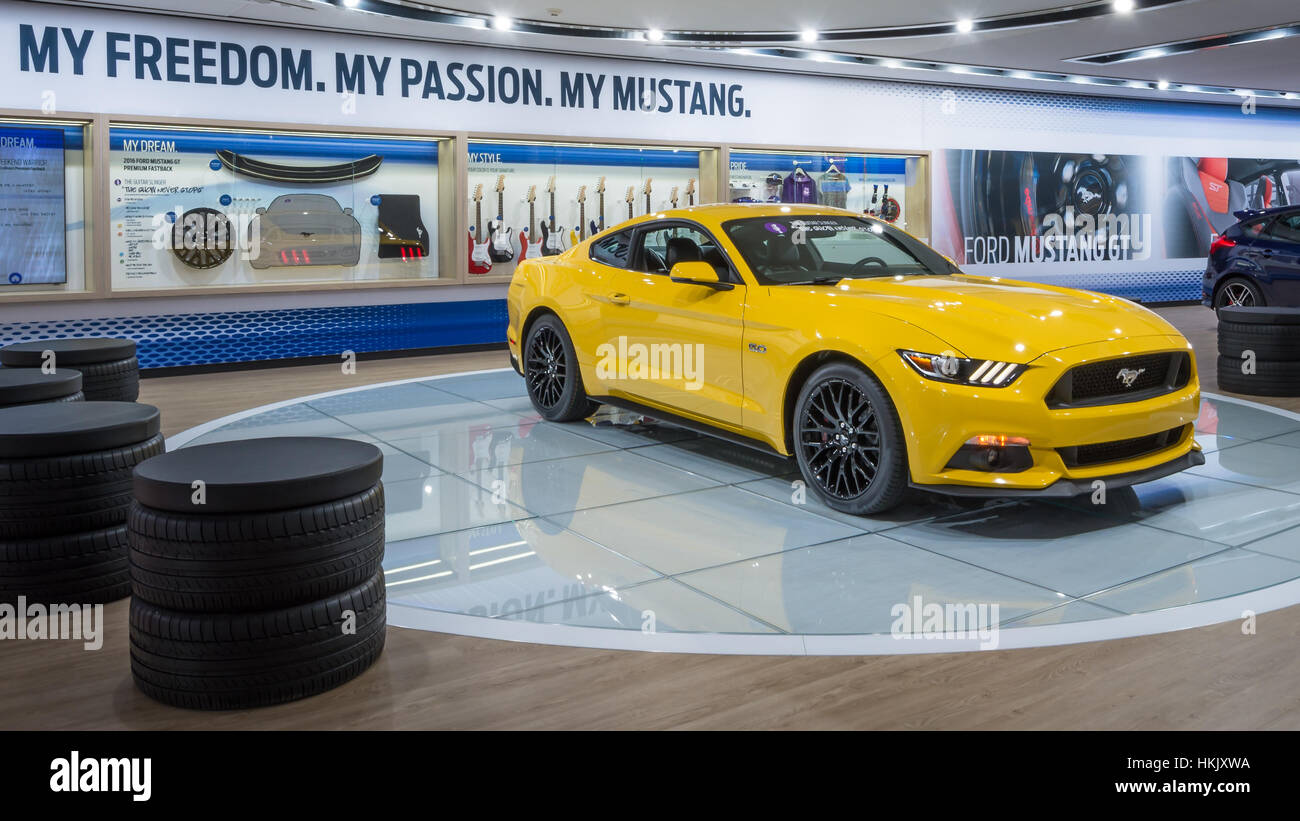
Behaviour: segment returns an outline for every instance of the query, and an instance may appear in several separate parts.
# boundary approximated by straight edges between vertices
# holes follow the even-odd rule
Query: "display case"
[[[929,237],[928,204],[928,157],[924,154],[858,153],[829,150],[753,150],[733,148],[729,156],[729,187],[727,199],[734,202],[814,203],[869,214],[887,221],[924,240]]]
[[[482,140],[471,140],[468,145],[468,281],[510,275],[521,259],[560,253],[588,236],[636,216],[700,202],[705,188],[701,181],[714,179],[718,150],[702,148]]]
[[[239,290],[288,285],[322,286],[435,281],[453,272],[439,252],[441,183],[440,156],[448,153],[441,138],[381,134],[367,135],[114,123],[109,127],[107,164],[110,231],[110,277],[113,294],[221,288]]]
[[[93,183],[89,169],[92,129],[90,120],[4,118],[0,120],[0,300],[8,301],[62,295],[81,295],[91,289],[86,263],[91,234],[87,211]]]

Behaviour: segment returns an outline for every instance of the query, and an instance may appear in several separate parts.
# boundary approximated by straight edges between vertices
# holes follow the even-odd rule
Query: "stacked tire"
[[[1228,306],[1218,310],[1218,385],[1223,390],[1255,396],[1300,396],[1300,308],[1285,308]]]
[[[132,673],[138,688],[157,701],[192,709],[244,709],[292,701],[332,689],[365,671],[383,651],[386,627],[386,597],[381,566],[384,552],[384,503],[381,450],[367,443],[328,438],[282,437],[202,445],[178,450],[142,464],[136,472],[128,532],[133,596],[130,617]]]
[[[132,473],[136,465],[165,451],[158,410],[146,404],[104,402],[70,402],[24,405],[0,410],[0,601],[15,602],[20,598],[46,604],[95,604],[121,599],[130,593],[126,524],[132,498]]]
[[[139,371],[135,344],[132,340],[117,338],[67,338],[15,343],[0,349],[0,364],[8,368],[72,368],[82,374],[82,389],[87,400],[135,402],[139,394]]]
[[[46,403],[79,402],[85,400],[80,372],[66,368],[48,373],[38,368],[0,368],[0,408]]]

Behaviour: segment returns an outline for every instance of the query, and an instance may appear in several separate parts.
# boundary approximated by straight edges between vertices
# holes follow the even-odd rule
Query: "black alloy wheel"
[[[837,499],[851,499],[859,496],[869,488],[879,472],[880,433],[874,408],[869,398],[857,387],[842,379],[832,379],[819,384],[809,396],[799,428],[799,440],[811,472],[822,490]]]
[[[804,479],[826,504],[837,511],[860,515],[882,512],[900,504],[907,489],[908,470],[901,425],[892,403],[880,383],[862,368],[846,363],[831,363],[813,373],[800,391],[794,413],[794,453]]]
[[[1228,281],[1220,287],[1215,299],[1214,305],[1216,309],[1230,306],[1249,307],[1263,306],[1264,302],[1257,288],[1251,283],[1244,279],[1236,278]]]
[[[585,392],[572,343],[561,321],[554,315],[545,315],[536,320],[528,332],[523,354],[523,368],[528,394],[536,410],[548,421],[561,422],[574,421],[588,417],[598,408],[598,404],[590,400]]]
[[[179,261],[191,268],[205,270],[219,266],[228,260],[234,251],[232,229],[226,215],[212,208],[202,207],[188,210],[176,222],[173,229],[173,252]]]

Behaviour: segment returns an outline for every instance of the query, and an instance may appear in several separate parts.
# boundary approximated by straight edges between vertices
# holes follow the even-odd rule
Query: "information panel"
[[[437,140],[176,129],[122,126],[110,131],[110,173],[112,281],[114,289],[155,289],[193,286],[437,278]]]
[[[5,285],[40,284],[62,284],[67,282],[65,203],[65,129],[0,125],[0,271]]]

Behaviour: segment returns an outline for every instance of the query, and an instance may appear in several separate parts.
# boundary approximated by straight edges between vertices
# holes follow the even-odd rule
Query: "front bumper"
[[[1042,498],[1070,498],[1091,493],[1096,490],[1095,483],[1101,481],[1108,490],[1152,481],[1205,463],[1205,456],[1198,450],[1190,450],[1181,456],[1159,465],[1144,469],[1105,477],[1101,479],[1060,479],[1042,489],[1009,488],[981,486],[937,485],[909,484],[914,488],[946,495],[966,497],[1019,497]]]
[[[897,356],[878,361],[877,373],[888,373],[889,390],[902,419],[907,445],[911,484],[929,490],[966,495],[1016,495],[1021,494],[1076,495],[1081,487],[1090,490],[1094,481],[1134,483],[1149,480],[1191,466],[1201,456],[1191,428],[1199,409],[1200,394],[1193,356],[1191,376],[1185,386],[1166,394],[1137,401],[1069,408],[1049,408],[1046,399],[1056,382],[1071,368],[1085,363],[1149,353],[1189,351],[1188,343],[1181,336],[1173,335],[1102,342],[1066,349],[1037,357],[1013,384],[1004,388],[981,388],[937,382],[918,375]],[[1010,473],[949,467],[951,458],[969,439],[982,435],[1001,435],[1029,439],[1030,467]],[[1177,440],[1162,448],[1106,462],[1068,465],[1063,453],[1082,446],[1115,443],[1182,428]]]

